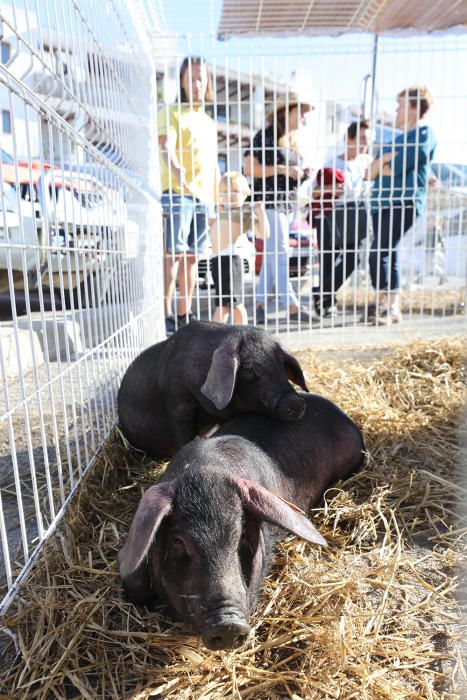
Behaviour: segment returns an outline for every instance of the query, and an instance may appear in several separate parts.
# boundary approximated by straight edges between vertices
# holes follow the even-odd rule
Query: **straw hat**
[[[275,114],[283,109],[290,109],[299,105],[301,109],[308,112],[315,109],[314,105],[309,102],[306,97],[300,95],[295,91],[289,90],[285,97],[282,96],[278,99],[276,104],[271,107],[266,119],[271,122]]]

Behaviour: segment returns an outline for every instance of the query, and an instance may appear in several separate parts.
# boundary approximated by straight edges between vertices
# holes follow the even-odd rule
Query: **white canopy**
[[[375,0],[223,0],[222,12],[218,32],[219,39],[226,39],[235,36],[262,35],[337,35],[352,31],[369,32],[375,34],[393,34],[400,31],[425,32],[440,31],[456,28],[467,29],[467,0]]]

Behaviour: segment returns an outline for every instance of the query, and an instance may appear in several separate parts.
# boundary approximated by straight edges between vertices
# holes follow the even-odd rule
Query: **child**
[[[336,199],[340,198],[344,192],[345,184],[345,175],[343,170],[326,167],[318,171],[316,178],[316,185],[313,191],[313,199],[311,205],[311,216],[313,226],[317,225],[316,220],[326,216],[332,209]]]
[[[320,285],[312,290],[315,309],[320,316],[334,316],[337,312],[335,294],[345,280],[345,271],[353,269],[350,265],[355,264],[355,254],[350,246],[348,252],[345,248],[343,235],[346,229],[345,220],[346,212],[345,208],[337,209],[339,199],[345,192],[345,175],[343,170],[325,167],[318,172],[311,202],[311,223],[316,229],[319,252],[320,270]],[[337,212],[344,212],[344,224],[343,229],[338,225]]]
[[[218,322],[225,323],[232,309],[232,319],[235,324],[245,325],[249,322],[245,306],[241,303],[242,289],[242,259],[236,252],[236,245],[240,236],[248,231],[252,231],[256,237],[263,239],[269,238],[269,226],[263,202],[257,202],[253,205],[244,203],[251,192],[246,178],[238,171],[229,171],[222,176],[219,185],[219,198],[218,215],[211,228],[212,257],[211,262],[211,273],[214,281],[216,293],[216,305],[213,320]]]

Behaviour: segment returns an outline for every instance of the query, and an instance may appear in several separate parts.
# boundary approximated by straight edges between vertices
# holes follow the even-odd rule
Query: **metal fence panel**
[[[7,607],[19,583],[57,523],[115,423],[117,383],[131,360],[146,346],[164,337],[164,317],[172,315],[170,331],[187,321],[190,310],[199,318],[255,323],[295,346],[319,342],[348,343],[465,329],[466,240],[466,138],[467,98],[453,68],[467,55],[465,36],[379,40],[377,61],[373,38],[216,40],[213,2],[192,6],[136,0],[98,3],[93,0],[13,0],[1,3],[0,76],[1,123],[0,202],[0,371],[1,375],[0,534],[2,610]],[[397,92],[413,83],[427,83],[434,91],[435,107],[429,115],[438,143],[429,171],[432,179],[425,211],[398,244],[403,322],[380,327],[385,307],[380,301],[381,278],[372,286],[368,264],[371,249],[378,260],[395,247],[366,213],[372,197],[372,183],[361,179],[361,208],[347,192],[350,156],[347,127],[357,121],[357,145],[370,138],[355,164],[367,170],[381,147],[394,148],[399,134],[393,126]],[[166,208],[164,241],[158,165],[178,138],[165,189],[173,189],[185,158],[190,181],[196,180],[197,148],[219,174],[235,171],[245,174],[254,199],[248,199],[242,217],[235,213],[238,181],[225,180],[217,197],[198,196],[207,184],[199,177],[200,192],[179,188],[189,199],[161,198]],[[179,71],[183,58],[196,55],[204,60],[187,64],[190,84],[199,64],[212,76],[212,100],[205,93],[196,109],[182,99]],[[194,211],[191,257],[184,248],[163,251],[182,205]],[[204,124],[198,144],[181,133],[182,115]],[[174,18],[198,28],[204,11],[212,33],[177,33]],[[315,108],[306,110],[305,124],[286,123],[296,99]],[[274,117],[283,103],[287,138],[280,142]],[[390,223],[398,213],[397,201],[389,206]],[[362,115],[371,119],[369,132],[359,123]],[[324,314],[326,294],[336,298]],[[216,303],[215,278],[224,301]],[[341,188],[335,170],[345,171]],[[324,269],[328,269],[329,288],[324,287]],[[271,123],[273,142],[264,138]],[[402,147],[402,162],[406,164],[408,149]],[[178,125],[166,128],[171,114]]]
[[[152,126],[155,85],[151,49],[147,36],[148,19],[144,3],[55,0],[48,2],[2,2],[0,86],[2,121],[0,176],[0,373],[3,381],[0,402],[0,563],[3,610],[8,606],[20,580],[61,517],[68,502],[115,423],[118,382],[131,359],[162,336],[162,293],[161,216],[157,188],[157,155]]]
[[[168,330],[186,322],[189,310],[198,317],[231,322],[247,319],[296,344],[333,336],[337,342],[373,341],[377,328],[384,335],[383,325],[392,336],[465,329],[465,296],[467,241],[467,143],[462,125],[467,115],[467,96],[452,72],[467,53],[466,35],[375,39],[369,35],[337,38],[247,38],[218,42],[214,33],[175,33],[169,21],[171,48],[155,35],[159,115],[177,113],[180,122],[189,109],[200,110],[195,100],[184,102],[178,73],[184,57],[201,57],[213,83],[213,99],[206,93],[200,103],[215,125],[220,173],[236,171],[245,174],[253,194],[243,204],[243,211],[253,215],[254,201],[263,201],[273,234],[265,244],[254,225],[240,233],[233,214],[227,214],[220,197],[209,228],[209,250],[195,250],[196,270],[193,297],[185,302],[183,280],[172,294],[166,283]],[[434,105],[420,125],[431,125],[437,144],[425,167],[423,138],[416,129],[413,146],[403,141],[412,128],[408,112],[400,125],[395,122],[397,93],[414,84],[428,85],[434,96]],[[370,166],[384,150],[400,151],[400,172],[386,176],[387,206],[370,175]],[[412,174],[421,181],[426,177],[427,200],[424,212],[409,226],[418,195],[411,190]],[[180,160],[200,163],[194,141],[190,144],[180,136],[173,146]],[[298,96],[306,111],[303,123],[278,127],[277,112],[286,120]],[[179,202],[172,200],[166,206],[166,239],[171,236]],[[201,3],[195,14],[203,13],[214,30],[213,3]],[[174,27],[179,27],[177,3],[164,6]],[[169,240],[168,257],[173,266],[185,255],[172,249]],[[394,262],[397,256],[401,284],[397,283],[397,267],[390,264],[388,279],[382,277],[385,264]],[[219,246],[219,229],[225,230],[230,245]],[[180,190],[175,168],[168,189]],[[199,27],[200,21],[185,14],[184,24]],[[216,281],[222,291],[222,311],[216,301]],[[234,292],[231,278],[240,279],[240,272],[232,264],[241,266],[243,275]],[[371,210],[380,211],[388,209],[388,217],[371,217]],[[357,197],[353,180],[356,170],[360,171]],[[349,138],[347,128],[354,123],[357,135]],[[342,170],[344,185],[335,180],[337,170]],[[190,182],[183,184],[185,195],[191,196]],[[197,59],[186,72],[190,82]],[[363,117],[369,120],[369,130],[360,126]],[[399,243],[397,233],[400,228],[407,229]],[[293,175],[283,181],[284,167]],[[295,187],[295,173],[300,172],[299,187]],[[219,260],[218,251],[225,252],[225,262]]]

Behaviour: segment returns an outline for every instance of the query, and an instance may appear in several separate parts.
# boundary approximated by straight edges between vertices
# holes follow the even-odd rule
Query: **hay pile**
[[[459,315],[465,313],[465,287],[446,289],[441,287],[406,290],[401,291],[401,311],[405,314],[436,316],[446,316]],[[373,288],[366,289],[361,287],[356,289],[344,284],[336,294],[337,304],[341,309],[345,308],[348,311],[363,312],[368,306],[375,303],[376,297]]]
[[[368,466],[345,483],[328,490],[324,503],[313,512],[314,521],[331,544],[327,551],[290,539],[278,546],[275,566],[264,587],[262,601],[253,618],[254,630],[247,646],[233,653],[208,652],[183,625],[168,618],[163,609],[138,609],[123,600],[115,562],[142,490],[152,483],[162,467],[143,462],[138,454],[128,452],[117,435],[108,446],[68,514],[61,532],[50,544],[9,612],[7,623],[20,650],[6,677],[3,695],[17,699],[82,698],[144,699],[149,698],[203,699],[236,698],[269,699],[452,699],[460,696],[464,673],[460,651],[462,633],[459,579],[465,550],[466,523],[461,521],[459,505],[466,505],[467,491],[456,472],[459,456],[459,431],[464,399],[461,339],[405,346],[380,355],[380,360],[362,361],[358,352],[334,363],[331,355],[300,354],[311,387],[339,403],[364,429],[370,456]],[[7,658],[15,657],[13,641],[8,641]]]

